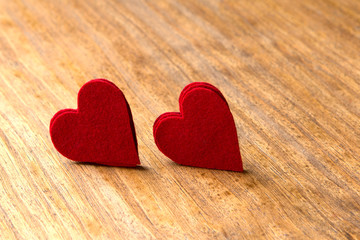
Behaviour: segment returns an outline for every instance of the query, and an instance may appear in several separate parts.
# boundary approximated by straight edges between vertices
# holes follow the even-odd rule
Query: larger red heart
[[[60,153],[71,160],[82,162],[89,162],[113,166],[126,166],[131,167],[140,164],[137,146],[136,136],[130,108],[121,90],[108,80],[102,79],[97,79],[88,82],[81,88],[78,94],[78,109],[64,109],[55,114],[50,123],[50,133],[53,144]]]
[[[176,113],[165,113],[158,117],[154,124],[154,138],[159,150],[172,160],[179,164],[198,167],[237,171],[243,171],[243,169],[235,123],[225,98],[217,88],[207,83],[192,83],[185,87],[179,98],[180,112]]]

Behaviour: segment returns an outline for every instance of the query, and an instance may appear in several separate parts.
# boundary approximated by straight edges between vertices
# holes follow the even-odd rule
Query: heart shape
[[[96,79],[88,82],[81,88],[78,94],[78,109],[64,109],[57,112],[51,120],[50,125],[50,133],[52,141],[56,149],[64,156],[74,161],[95,163],[112,166],[120,166],[133,167],[140,164],[138,153],[136,135],[130,108],[123,93],[115,84],[105,79]]]
[[[157,119],[154,124],[153,132],[156,144],[161,152],[175,162],[184,165],[207,168],[216,169],[238,171],[243,171],[242,161],[239,147],[235,123],[227,103],[223,95],[217,88],[210,84],[201,82],[196,82],[190,84],[184,88],[179,97],[180,112],[170,112],[160,115]]]

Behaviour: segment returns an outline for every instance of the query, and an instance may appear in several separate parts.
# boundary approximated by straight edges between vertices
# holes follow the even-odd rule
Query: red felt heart
[[[165,113],[158,117],[154,124],[154,138],[159,150],[172,160],[180,164],[184,165],[216,169],[239,171],[243,171],[242,161],[239,147],[235,124],[228,105],[224,97],[217,88],[207,83],[192,83],[185,87],[181,94],[179,99],[180,109],[180,113]]]
[[[82,162],[89,162],[113,166],[125,166],[132,167],[140,164],[138,153],[135,130],[130,108],[121,90],[108,80],[102,79],[98,79],[87,82],[81,89],[78,94],[78,109],[64,109],[55,114],[50,123],[50,133],[52,141],[56,149],[64,156],[72,160]]]

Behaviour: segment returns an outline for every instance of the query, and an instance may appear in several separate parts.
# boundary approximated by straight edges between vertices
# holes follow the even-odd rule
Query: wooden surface
[[[140,1],[0,0],[0,239],[70,238],[153,239],[360,239],[360,2],[356,0],[306,0],[230,1],[224,0]],[[50,119],[61,108],[76,108],[77,91],[85,82],[95,78],[108,78],[123,90],[132,109],[139,145],[141,167],[134,169],[78,164],[62,157],[53,147],[48,131]],[[244,164],[245,172],[241,173],[185,167],[173,163],[160,153],[153,141],[152,126],[155,119],[163,112],[178,110],[178,97],[183,87],[192,81],[206,81],[218,87],[226,97],[235,118]]]

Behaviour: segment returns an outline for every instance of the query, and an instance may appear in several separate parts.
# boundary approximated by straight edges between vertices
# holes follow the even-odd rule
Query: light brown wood
[[[142,1],[0,0],[0,239],[67,239],[71,238],[152,239],[360,239],[360,2],[356,0],[306,0],[228,1],[182,0]],[[53,147],[48,131],[50,118],[61,108],[77,108],[77,92],[85,82],[95,78],[107,78],[122,89],[132,109],[138,140],[142,167],[133,169],[108,167],[74,163],[61,156]],[[158,151],[153,139],[152,128],[154,120],[163,112],[178,111],[178,97],[183,87],[192,81],[206,81],[218,87],[227,98],[237,126],[240,146],[246,171],[241,173],[185,167],[173,163]]]

